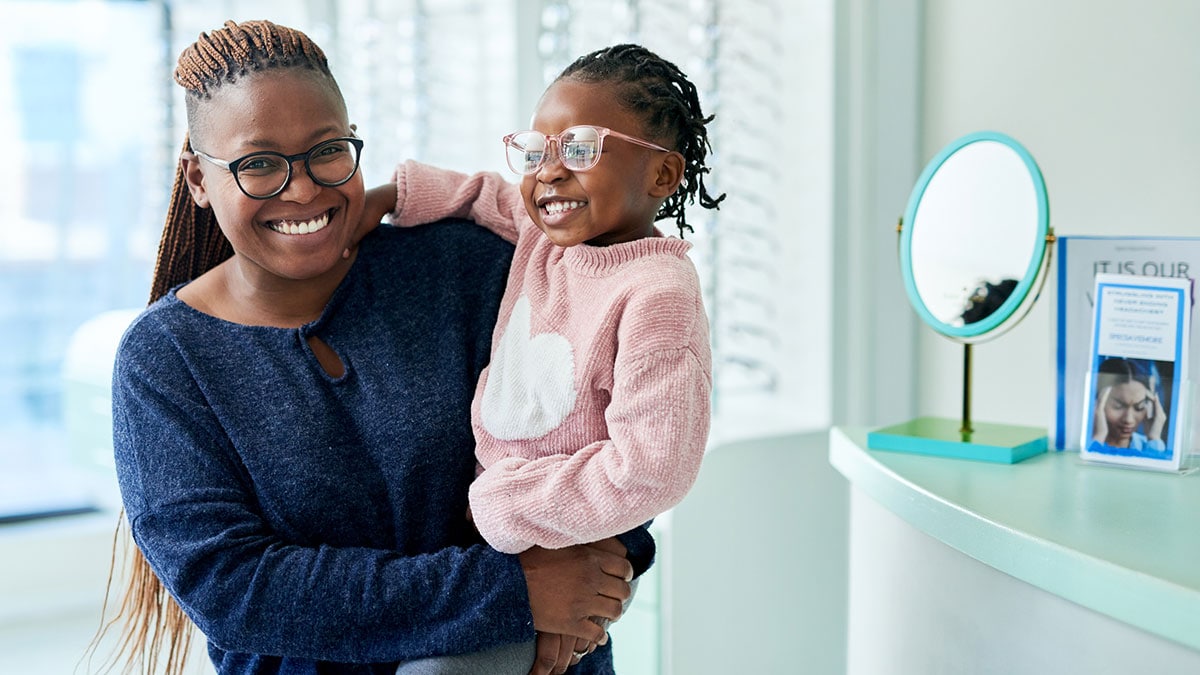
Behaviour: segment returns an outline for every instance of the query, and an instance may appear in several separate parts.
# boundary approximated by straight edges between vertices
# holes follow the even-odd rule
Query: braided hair
[[[306,69],[325,79],[341,99],[323,51],[302,32],[266,21],[227,22],[219,29],[203,34],[181,53],[173,78],[185,88],[189,136],[184,140],[183,151],[191,150],[190,137],[204,127],[202,109],[217,88],[235,83],[253,73],[276,69]],[[94,654],[108,629],[121,623],[121,634],[109,665],[125,660],[124,672],[158,672],[159,657],[166,659],[163,670],[167,675],[183,675],[194,626],[166,590],[138,548],[129,539],[125,556],[127,584],[115,617],[101,627],[88,650]],[[220,229],[212,209],[199,207],[190,196],[181,161],[176,169],[171,199],[157,256],[150,298],[152,303],[180,284],[194,279],[233,255],[232,247]],[[117,545],[128,526],[122,514],[114,546],[113,566],[109,579],[110,593],[118,566]],[[105,610],[110,599],[106,593]]]
[[[212,98],[213,91],[226,84],[233,84],[252,73],[281,68],[302,68],[318,74],[341,96],[322,50],[301,31],[264,21],[226,22],[223,28],[200,34],[198,40],[180,54],[173,79],[187,91],[185,97],[189,134],[184,140],[183,151],[191,151],[191,137],[203,128],[201,111],[204,102]],[[231,256],[232,247],[219,228],[212,210],[195,205],[187,188],[182,162],[177,167],[167,216],[157,256],[150,298],[152,302],[166,294],[174,286],[192,280]]]
[[[569,79],[587,83],[611,83],[617,86],[618,99],[624,107],[642,118],[650,133],[663,138],[671,138],[675,149],[683,155],[685,162],[683,181],[678,189],[664,201],[655,219],[674,218],[681,236],[687,231],[694,231],[685,218],[685,203],[695,203],[697,196],[703,208],[716,209],[726,195],[712,197],[706,189],[703,176],[712,170],[704,163],[710,146],[706,126],[715,116],[705,116],[701,110],[696,87],[677,66],[640,45],[620,44],[601,49],[582,56],[565,68],[555,81]]]

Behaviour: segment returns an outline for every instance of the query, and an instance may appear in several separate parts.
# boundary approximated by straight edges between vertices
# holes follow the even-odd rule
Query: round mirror
[[[936,331],[961,342],[972,343],[995,337],[1014,325],[1030,308],[1045,275],[1049,229],[1048,199],[1042,175],[1031,155],[1015,140],[997,132],[980,132],[965,136],[949,144],[928,164],[914,187],[901,225],[901,268],[908,297],[921,318]]]

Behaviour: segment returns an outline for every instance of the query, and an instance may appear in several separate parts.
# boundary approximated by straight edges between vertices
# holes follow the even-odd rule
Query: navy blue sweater
[[[243,326],[205,315],[180,302],[173,292],[149,307],[125,334],[118,353],[113,386],[115,456],[123,498],[134,537],[158,576],[207,638],[216,669],[223,674],[391,673],[397,660],[474,651],[534,638],[525,580],[517,558],[481,545],[464,517],[475,464],[469,414],[475,380],[486,363],[496,313],[508,271],[512,247],[474,224],[460,222],[410,229],[379,228],[364,240],[354,265],[317,321],[296,329]],[[345,375],[333,379],[321,368],[305,340],[314,334],[343,360]],[[640,572],[653,555],[653,540],[642,529],[622,536]],[[611,651],[603,648],[585,659],[573,672],[611,673]]]

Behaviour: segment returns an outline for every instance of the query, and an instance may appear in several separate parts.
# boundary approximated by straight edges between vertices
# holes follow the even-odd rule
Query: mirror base
[[[962,432],[962,421],[943,418],[923,417],[868,432],[867,445],[869,449],[883,450],[1011,464],[1045,452],[1049,446],[1046,430],[1040,428],[989,423],[973,423],[974,431]]]

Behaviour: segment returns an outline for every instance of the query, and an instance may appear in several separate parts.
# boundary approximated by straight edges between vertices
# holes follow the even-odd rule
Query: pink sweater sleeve
[[[610,438],[591,443],[569,454],[558,454],[531,459],[509,456],[490,465],[471,486],[469,496],[477,529],[496,550],[514,554],[535,545],[554,549],[599,540],[633,529],[677,504],[687,493],[698,475],[710,425],[711,364],[706,325],[693,333],[698,339],[686,346],[644,352],[628,362],[617,360],[611,402],[604,412]]]
[[[392,225],[406,227],[424,224],[450,217],[466,218],[486,227],[508,241],[515,243],[520,230],[531,225],[518,187],[505,181],[496,172],[482,172],[471,175],[439,168],[409,160],[396,167],[394,179],[397,189],[397,202],[391,217]]]

